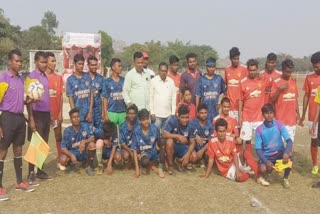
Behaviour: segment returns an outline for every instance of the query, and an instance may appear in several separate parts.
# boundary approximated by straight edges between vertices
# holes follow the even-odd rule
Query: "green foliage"
[[[103,31],[101,31],[97,32],[101,34],[101,51],[102,65],[104,65],[108,66],[111,60],[114,53],[113,46],[113,44],[111,36],[107,34],[107,33]]]
[[[5,64],[6,60],[6,56],[7,52],[14,48],[16,49],[19,38],[21,37],[20,28],[19,26],[14,26],[10,24],[9,20],[5,17],[2,9],[0,7],[0,65],[1,65]]]
[[[55,31],[58,27],[59,25],[59,21],[58,23],[55,13],[51,11],[48,11],[44,13],[44,16],[42,20],[41,21],[41,25],[50,35],[54,35],[55,33]]]
[[[186,65],[186,61],[185,57],[187,53],[192,52],[196,53],[197,57],[198,65],[204,65],[207,58],[211,56],[217,58],[218,58],[218,54],[211,46],[205,45],[194,45],[189,42],[185,43],[179,40],[172,42],[168,42],[163,44],[159,41],[155,41],[151,40],[153,41],[143,43],[145,44],[134,43],[124,49],[124,51],[117,57],[121,58],[124,69],[129,68],[133,66],[133,56],[134,52],[139,51],[144,51],[148,52],[149,56],[149,63],[152,67],[156,67],[161,61],[168,62],[168,60],[171,55],[175,55],[179,57],[182,65]]]
[[[296,58],[290,55],[282,53],[278,53],[280,54],[277,54],[278,59],[277,62],[277,66],[276,66],[278,70],[281,70],[281,62],[286,59],[290,59],[293,61],[295,68],[294,72],[301,72],[303,73],[307,71],[313,71],[313,68],[311,62],[310,63],[311,56],[306,56],[302,58]],[[259,58],[255,58],[259,61],[259,65],[261,71],[262,69],[263,71],[266,60],[266,57],[261,57]]]
[[[20,27],[11,25],[9,20],[4,15],[4,11],[0,8],[0,65],[5,65],[6,61],[6,56],[9,51],[15,48],[19,48],[22,52],[24,61],[24,67],[27,67],[29,62],[29,51],[39,49],[39,50],[54,49],[52,50],[62,49],[61,44],[61,39],[55,35],[55,30],[58,26],[59,22],[57,21],[56,16],[53,12],[47,11],[44,15],[44,17],[41,21],[42,26],[33,26],[26,30],[22,31]]]

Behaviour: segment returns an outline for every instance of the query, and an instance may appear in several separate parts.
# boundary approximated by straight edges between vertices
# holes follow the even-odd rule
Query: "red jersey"
[[[306,78],[304,82],[303,89],[309,96],[309,102],[308,117],[308,121],[313,121],[315,116],[317,107],[317,103],[314,102],[315,96],[316,96],[317,88],[320,84],[320,75],[316,74],[315,72],[310,72],[306,77]]]
[[[267,83],[266,79],[262,78],[251,79],[246,77],[246,78],[242,79],[240,85],[240,91],[241,99],[243,102],[242,117],[242,121],[251,122],[255,122],[262,121],[263,117],[261,113],[261,109],[264,104],[264,99],[266,83]]]
[[[261,76],[267,80],[268,80],[267,83],[265,91],[265,96],[264,103],[271,103],[271,88],[274,80],[280,77],[281,77],[282,74],[283,73],[277,70],[273,70],[270,74],[264,70],[259,74],[263,75]]]
[[[49,84],[50,105],[50,109],[52,117],[56,119],[57,119],[59,112],[60,114],[61,108],[60,110],[61,105],[62,95],[65,91],[64,83],[62,78],[60,75],[53,73],[55,74],[47,74],[47,76]]]
[[[236,157],[237,153],[235,145],[231,137],[227,136],[226,137],[224,144],[220,142],[217,137],[212,138],[209,142],[208,145],[208,151],[207,153],[209,158],[214,158],[216,164],[219,171],[222,176],[226,177],[228,171],[232,166],[234,162],[234,158]]]
[[[275,102],[275,118],[280,121],[285,125],[289,126],[296,125],[297,119],[297,115],[296,113],[298,106],[297,107],[298,91],[296,81],[294,78],[290,78],[288,81],[281,78],[277,78],[272,85],[271,96],[276,92],[281,85],[288,83],[288,88],[280,93],[279,97],[278,98]]]
[[[228,125],[227,131],[227,135],[232,136],[232,137],[239,136],[239,131],[237,127],[237,120],[229,116],[227,117],[225,117],[221,114],[217,115],[213,120],[213,125],[215,125],[216,121],[220,118],[222,118],[226,120]],[[218,136],[216,134],[216,131],[214,131],[214,136]]]
[[[170,72],[169,72],[167,76],[171,78],[174,82],[176,89],[176,104],[177,106],[180,101],[180,89],[179,91],[181,76],[179,73],[175,73],[177,74],[175,75]]]
[[[195,105],[191,102],[188,104],[182,101],[177,105],[176,115],[178,115],[178,110],[181,105],[187,105],[189,109],[189,119],[190,121],[196,118],[197,116],[196,109]]]
[[[234,111],[234,110],[238,111],[239,107],[240,93],[240,83],[241,79],[245,78],[248,74],[246,67],[240,65],[236,68],[235,68],[231,66],[226,68],[225,73],[225,80],[227,88],[227,96],[230,100],[230,110]]]

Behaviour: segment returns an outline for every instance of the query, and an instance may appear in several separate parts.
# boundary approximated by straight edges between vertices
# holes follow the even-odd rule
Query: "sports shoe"
[[[268,186],[271,184],[262,177],[260,177],[257,179],[257,183],[258,183],[264,186]]]
[[[192,164],[188,164],[186,168],[189,170],[192,170],[193,169],[193,165]]]
[[[35,191],[35,189],[31,187],[28,183],[29,182],[21,182],[21,183],[16,185],[15,190],[17,191],[22,190],[26,192],[31,192]]]
[[[6,193],[6,190],[4,188],[0,188],[0,201],[5,201],[10,199]]]
[[[30,172],[29,176],[28,177],[27,181],[30,186],[35,186],[33,187],[38,186],[40,185],[36,179],[35,173],[34,172]]]
[[[54,178],[50,176],[45,172],[41,170],[39,170],[36,174],[36,178],[42,180],[51,180]]]
[[[165,176],[163,169],[160,167],[158,169],[158,174],[160,178],[164,178]]]
[[[98,166],[97,173],[98,175],[102,175],[104,171],[104,170],[102,166]]]
[[[62,165],[60,164],[62,163],[57,163],[57,168],[62,171],[65,171],[66,169],[66,167]]]
[[[290,187],[289,180],[287,179],[283,179],[283,186],[285,189],[289,189]]]
[[[319,167],[317,166],[313,166],[311,173],[314,175],[317,175],[319,170]]]
[[[94,174],[94,172],[93,167],[92,169],[89,165],[87,168],[87,172],[88,176],[93,176]]]

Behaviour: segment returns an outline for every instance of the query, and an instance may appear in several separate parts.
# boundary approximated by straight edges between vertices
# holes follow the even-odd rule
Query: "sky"
[[[76,32],[95,33],[101,30],[106,31],[113,39],[122,40],[129,44],[136,42],[142,43],[152,40],[158,40],[162,42],[180,40],[200,45],[204,44],[212,46],[218,53],[220,58],[226,58],[231,47],[236,46],[240,48],[242,61],[255,57],[262,57],[271,52],[291,54],[296,57],[308,56],[315,52],[320,50],[320,1],[316,0],[270,0],[266,1],[256,0],[198,0],[194,1],[184,0],[148,0],[119,0],[115,1],[103,0],[86,1],[82,0],[54,0],[50,1],[32,0],[25,1],[17,0],[0,0],[0,6],[14,25],[18,25],[25,29],[41,23],[44,12],[50,10],[55,13],[60,24],[57,33],[66,32]]]

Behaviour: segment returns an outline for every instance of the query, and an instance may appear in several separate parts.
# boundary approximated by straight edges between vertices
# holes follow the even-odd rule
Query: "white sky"
[[[286,53],[299,57],[306,56],[320,50],[320,1],[316,0],[301,1],[295,0],[270,0],[266,1],[252,0],[198,0],[194,1],[164,0],[159,1],[151,0],[120,0],[116,1],[104,0],[87,1],[79,0],[53,0],[49,1],[31,0],[26,1],[16,0],[1,0],[0,8],[4,9],[5,14],[14,25],[19,25],[24,29],[35,25],[39,25],[45,11],[50,10],[56,14],[60,24],[58,34],[62,31],[71,32],[96,32],[100,30],[107,31],[115,40],[122,40],[129,44],[133,42],[143,42],[152,40],[171,41],[178,39],[185,42],[190,41],[195,44],[208,44],[217,50],[220,57],[227,57],[229,49],[233,46],[239,46],[241,53],[242,61],[252,57],[266,56],[269,52]]]

